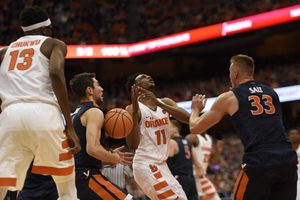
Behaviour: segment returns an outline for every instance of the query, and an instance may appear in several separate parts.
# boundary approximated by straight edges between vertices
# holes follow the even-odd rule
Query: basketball
[[[115,108],[108,111],[105,116],[104,127],[106,133],[111,137],[116,139],[120,139],[125,137],[131,132],[133,125],[133,121],[132,117],[126,110],[119,108]]]

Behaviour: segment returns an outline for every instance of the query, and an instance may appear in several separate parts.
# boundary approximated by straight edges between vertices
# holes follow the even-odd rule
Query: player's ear
[[[93,94],[92,88],[91,87],[87,87],[86,90],[86,94]]]
[[[44,25],[42,28],[41,26],[41,31],[44,36],[47,36],[47,29]]]

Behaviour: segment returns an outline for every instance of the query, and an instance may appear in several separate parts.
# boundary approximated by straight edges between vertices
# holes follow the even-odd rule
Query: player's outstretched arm
[[[65,43],[61,41],[56,39],[52,39],[52,43],[53,47],[50,57],[50,77],[52,82],[52,86],[65,119],[67,127],[67,134],[68,138],[74,142],[74,146],[69,150],[71,154],[72,153],[75,154],[81,151],[81,149],[80,142],[76,133],[75,132],[70,115],[70,109],[68,97],[67,93],[67,89],[65,77],[64,72],[65,57],[67,52],[67,49]],[[69,145],[73,145],[72,141]]]
[[[150,100],[152,101],[152,103],[162,108],[176,119],[183,123],[188,124],[190,115],[187,111],[180,107],[178,107],[176,103],[171,99],[166,97],[161,99],[163,103],[159,102],[153,92],[149,91],[145,89],[141,88],[141,89],[143,93],[140,97],[140,99],[141,101]]]
[[[202,133],[220,121],[224,115],[227,111],[229,105],[228,96],[228,92],[220,95],[215,101],[212,106],[210,110],[199,116],[199,114],[204,108],[206,104],[206,102],[205,95],[201,95],[197,94],[193,96],[191,108],[191,115],[189,121],[190,132],[193,134],[200,134]]]
[[[131,88],[131,100],[132,104],[126,107],[126,109],[131,115],[133,119],[133,126],[132,131],[128,134],[126,138],[126,142],[129,148],[133,150],[136,150],[138,147],[140,141],[140,137],[139,122],[141,118],[141,110],[140,112],[138,101],[142,91],[141,92],[141,88],[135,85],[134,84]]]
[[[104,123],[104,115],[102,111],[100,109],[96,108],[90,108],[80,117],[82,125],[86,126],[86,142],[87,140],[86,149],[87,153],[91,156],[102,161],[110,162],[115,164],[120,162],[121,160],[120,156],[116,153],[108,151],[102,146],[100,142],[101,136],[101,130]]]

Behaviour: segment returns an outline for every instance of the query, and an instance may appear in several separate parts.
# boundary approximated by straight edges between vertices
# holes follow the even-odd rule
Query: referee
[[[118,163],[115,167],[107,168],[103,168],[102,173],[105,176],[112,182],[119,186],[122,189],[126,191],[127,191],[126,187],[127,183],[126,177],[131,178],[129,179],[133,178],[133,172],[131,168],[127,165],[125,166],[121,164]]]

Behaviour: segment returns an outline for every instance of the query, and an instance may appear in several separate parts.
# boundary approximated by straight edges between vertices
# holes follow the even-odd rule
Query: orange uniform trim
[[[62,148],[64,149],[69,147],[70,146],[69,143],[68,139],[67,139],[63,141],[62,144]]]
[[[249,79],[241,83],[242,84],[252,81],[255,81],[255,79]]]
[[[59,161],[63,161],[68,160],[74,157],[73,156],[71,153],[67,152],[68,153],[63,153],[59,154]]]
[[[208,147],[201,147],[201,150],[206,151],[211,151],[212,148]]]
[[[235,197],[236,191],[238,187],[238,185],[241,179],[243,172],[243,170],[241,170],[235,183],[234,189],[233,192],[233,197]]]
[[[159,172],[157,173],[154,174],[154,175],[156,179],[162,178],[162,174]]]
[[[200,195],[201,199],[205,199],[212,198],[215,194],[215,192],[211,192],[213,193],[210,193],[206,195],[201,195],[201,197]]]
[[[40,174],[51,175],[64,176],[72,174],[74,170],[74,165],[66,168],[58,168],[42,166],[37,166],[33,165],[32,168],[32,173]]]
[[[202,185],[203,185],[209,182],[208,180],[205,180],[200,182],[201,184]]]
[[[157,191],[168,186],[168,183],[165,181],[163,181],[159,183],[155,185],[154,184],[154,189]]]
[[[103,185],[111,192],[120,199],[125,199],[127,195],[122,191],[114,185],[111,182],[104,179],[103,178],[101,175],[94,175],[94,177],[99,183]],[[101,187],[99,186],[97,191],[101,189],[102,192],[103,190],[103,188]],[[109,198],[104,198],[99,195],[98,192],[96,192],[101,198],[106,199],[111,199]]]
[[[114,197],[100,186],[99,184],[92,179],[90,179],[89,184],[89,188],[92,190],[99,196],[103,199],[115,199],[115,197]]]
[[[247,175],[244,171],[243,169],[240,173],[236,183],[235,186],[233,193],[233,196],[235,200],[243,200],[243,199],[247,185],[249,181],[249,179]]]
[[[208,186],[203,188],[203,189],[201,190],[206,191],[212,188],[212,185],[210,185]]]
[[[85,101],[81,101],[80,103],[93,102],[93,105],[99,108],[102,108],[93,101],[89,100],[83,100]]]
[[[0,186],[11,186],[15,187],[16,185],[16,183],[17,179],[15,178],[0,178]]]
[[[160,199],[165,199],[173,195],[175,195],[175,194],[172,190],[168,190],[168,191],[162,193],[156,196]]]

